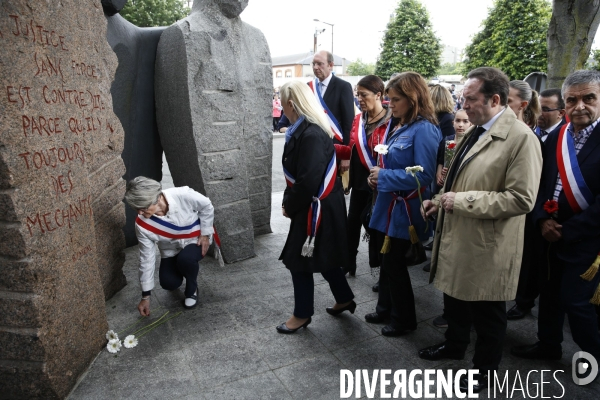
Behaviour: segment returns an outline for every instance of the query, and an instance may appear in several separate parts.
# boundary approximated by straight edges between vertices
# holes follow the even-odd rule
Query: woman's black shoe
[[[350,313],[354,314],[356,308],[356,304],[353,300],[347,306],[337,309],[332,308],[334,307],[327,307],[325,311],[331,315],[338,315],[347,310],[351,312]]]
[[[378,282],[372,287],[372,291],[375,292],[379,292],[379,282]]]
[[[306,328],[312,321],[311,317],[309,317],[309,318],[304,324],[299,327],[295,329],[292,329],[288,328],[285,322],[276,327],[276,328],[279,333],[288,334],[294,333],[301,328]]]

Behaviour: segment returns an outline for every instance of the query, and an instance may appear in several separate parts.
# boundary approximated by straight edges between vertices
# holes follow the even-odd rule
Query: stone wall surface
[[[189,16],[166,29],[161,36],[157,54],[155,80],[157,119],[161,141],[176,186],[187,185],[207,195],[215,205],[215,224],[221,238],[224,258],[228,263],[254,256],[253,235],[271,232],[270,223],[272,139],[271,128],[272,80],[270,54],[266,40],[260,31],[240,20],[239,15],[248,1],[218,0],[196,0]]]
[[[123,129],[113,110],[110,89],[117,65],[117,59],[106,40],[106,22],[100,0],[13,0],[0,2],[0,201],[0,398],[64,398],[86,367],[106,342],[104,336],[107,329],[104,300],[126,284],[122,271],[124,240],[121,230],[125,220],[122,199],[124,192],[124,166],[120,156],[123,149]]]

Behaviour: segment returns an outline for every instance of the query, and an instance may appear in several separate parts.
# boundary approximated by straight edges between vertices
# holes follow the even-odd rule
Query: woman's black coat
[[[317,193],[325,175],[327,167],[334,153],[334,147],[331,139],[320,127],[305,120],[298,127],[285,145],[282,159],[284,168],[295,178],[295,185],[286,188],[283,199],[283,205],[287,214],[292,219],[286,243],[280,258],[290,271],[309,272],[323,272],[333,268],[338,268],[346,266],[348,256],[346,234],[346,207],[341,180],[337,176],[333,190],[326,198],[321,201],[322,210],[320,226],[316,238],[313,257],[305,257],[300,254],[307,237],[307,229],[308,211],[313,198]]]

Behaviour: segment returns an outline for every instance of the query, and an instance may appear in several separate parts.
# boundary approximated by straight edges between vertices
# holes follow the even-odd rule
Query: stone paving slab
[[[293,335],[279,335],[274,327],[286,320],[293,310],[293,291],[290,274],[277,258],[286,238],[289,221],[280,215],[282,192],[272,194],[272,234],[256,237],[257,257],[220,268],[213,258],[201,261],[199,305],[193,310],[184,310],[181,304],[184,298],[183,287],[173,292],[165,291],[157,284],[152,297],[152,314],[148,322],[155,320],[165,312],[182,314],[140,338],[139,345],[133,349],[123,349],[115,355],[102,351],[70,395],[70,400],[114,399],[337,399],[340,394],[340,370],[375,369],[458,369],[471,367],[475,333],[464,360],[429,362],[418,358],[417,350],[444,340],[444,329],[434,327],[431,321],[442,312],[442,294],[427,282],[428,276],[419,265],[410,268],[417,308],[418,327],[415,332],[400,338],[387,338],[380,335],[381,325],[366,324],[364,314],[374,311],[377,295],[370,290],[374,280],[368,268],[365,243],[361,243],[357,276],[348,278],[358,304],[355,314],[345,313],[334,318],[324,310],[335,302],[327,284],[319,275],[315,275],[315,313],[312,324]],[[558,375],[568,399],[600,399],[600,385],[596,383],[581,388],[571,381],[571,357],[578,350],[566,325],[563,357],[560,361],[548,362],[521,360],[509,355],[511,346],[535,341],[537,309],[521,321],[509,321],[500,375],[509,369],[511,386],[518,370],[523,381],[531,370],[565,370]],[[136,307],[139,297],[137,246],[126,250],[125,274],[129,284],[106,303],[109,326],[119,332],[139,318]],[[548,374],[553,385],[545,384],[544,396],[560,396],[563,390]],[[530,384],[530,394],[516,390],[510,398],[533,398],[535,387]],[[496,398],[508,398],[507,394],[496,393]],[[479,398],[489,398],[485,391]],[[381,396],[378,387],[374,398]]]

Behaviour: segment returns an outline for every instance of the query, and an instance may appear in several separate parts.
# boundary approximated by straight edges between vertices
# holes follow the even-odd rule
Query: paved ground
[[[410,267],[419,323],[416,332],[401,338],[387,338],[380,335],[381,325],[366,324],[363,315],[374,310],[377,297],[370,289],[374,281],[368,270],[366,248],[361,242],[357,275],[347,279],[359,303],[355,313],[332,317],[325,312],[325,307],[335,303],[327,285],[320,275],[315,275],[315,313],[311,326],[292,335],[279,335],[274,327],[287,319],[293,308],[293,292],[289,273],[277,259],[285,241],[289,222],[279,214],[284,179],[278,171],[283,143],[282,139],[274,139],[274,181],[277,172],[281,181],[274,185],[272,223],[273,233],[256,238],[257,257],[221,268],[213,258],[201,261],[199,305],[142,337],[135,349],[122,349],[116,356],[102,350],[71,395],[70,400],[112,399],[335,399],[340,397],[340,370],[375,369],[460,369],[469,367],[473,349],[471,345],[464,361],[428,362],[418,358],[417,349],[443,341],[443,329],[433,327],[432,320],[442,312],[442,296],[428,281],[428,275],[418,266]],[[571,377],[571,357],[577,350],[566,327],[563,359],[558,362],[532,362],[511,357],[509,351],[511,345],[535,342],[536,320],[535,313],[520,321],[509,322],[501,373],[509,371],[508,390],[489,394],[490,398],[540,398],[540,370],[564,370],[556,375],[560,386],[549,372],[544,374],[543,396],[570,399],[599,399],[600,385],[595,383],[586,387],[574,386]],[[126,250],[125,273],[129,284],[105,304],[110,327],[118,332],[136,321],[139,315],[136,308],[140,295],[137,272],[137,246]],[[157,283],[152,298],[153,312],[147,323],[155,320],[167,310],[172,315],[182,310],[183,291],[165,292]],[[518,370],[524,387],[530,370],[538,370],[529,376],[529,392],[522,391],[517,376]],[[165,174],[165,185],[169,183],[170,175]],[[489,398],[485,391],[479,398]],[[375,398],[381,396],[377,387]]]

